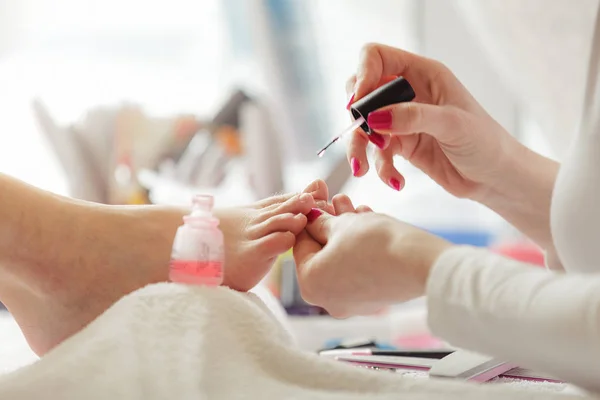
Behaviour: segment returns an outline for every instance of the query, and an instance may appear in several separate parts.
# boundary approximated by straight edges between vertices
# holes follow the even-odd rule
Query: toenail
[[[314,208],[311,209],[311,210],[306,216],[309,223],[313,222],[321,216],[323,212],[321,210]]]

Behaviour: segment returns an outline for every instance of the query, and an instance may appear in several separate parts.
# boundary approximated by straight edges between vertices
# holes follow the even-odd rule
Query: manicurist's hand
[[[479,104],[448,68],[439,62],[398,49],[373,43],[363,49],[356,75],[349,80],[347,90],[352,102],[358,100],[395,77],[402,76],[413,86],[416,96],[413,102],[389,106],[372,112],[368,117],[369,126],[377,133],[371,135],[371,141],[376,145],[375,160],[378,175],[386,183],[398,191],[404,186],[404,178],[393,166],[393,155],[400,155],[427,174],[450,193],[460,197],[480,199],[488,189],[505,183],[514,159],[526,150],[501,127]],[[366,152],[370,137],[358,128],[353,135],[348,148],[348,158],[355,176],[363,176],[369,168]]]
[[[306,301],[324,307],[332,316],[340,318],[356,315],[366,315],[371,314],[390,304],[406,301],[423,295],[430,269],[437,258],[450,244],[443,240],[411,226],[384,215],[371,212],[368,208],[362,207],[356,212],[347,196],[338,196],[333,199],[336,217],[315,208],[308,216],[307,229],[297,237],[294,252],[301,294]]]
[[[355,95],[351,102],[356,101],[391,79],[401,75],[411,84],[417,96],[412,102],[393,105],[372,112],[368,117],[368,123],[375,132],[370,138],[378,147],[375,151],[375,162],[378,174],[385,183],[398,190],[404,186],[404,177],[394,168],[393,157],[399,155],[408,160],[453,195],[477,201],[492,209],[535,241],[550,254],[555,253],[550,227],[550,202],[559,164],[530,150],[518,142],[486,112],[448,68],[434,60],[384,45],[372,44],[363,49],[356,75],[349,80],[347,90]],[[369,167],[366,154],[369,137],[358,128],[352,136],[348,149],[348,159],[356,176],[363,176]]]

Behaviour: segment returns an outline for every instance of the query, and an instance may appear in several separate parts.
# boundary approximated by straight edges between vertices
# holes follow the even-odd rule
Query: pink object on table
[[[545,258],[544,254],[536,245],[527,243],[510,243],[492,248],[492,251],[512,259],[523,262],[539,266],[545,266]]]
[[[402,348],[419,349],[441,348],[446,347],[444,343],[439,339],[427,334],[418,334],[420,335],[401,336],[394,339],[394,345]]]

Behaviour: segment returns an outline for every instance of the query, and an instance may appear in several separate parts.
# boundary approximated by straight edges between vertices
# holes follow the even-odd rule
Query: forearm
[[[600,370],[597,365],[600,349],[598,342],[598,327],[600,323],[600,279],[589,275],[577,275],[551,272],[501,257],[480,249],[461,247],[448,250],[441,255],[432,270],[427,284],[428,314],[431,331],[456,346],[496,357],[547,373],[593,390],[600,390]]]
[[[555,253],[550,227],[550,208],[553,189],[560,165],[556,162],[540,155],[519,143],[515,148],[511,150],[502,169],[503,175],[499,180],[503,185],[490,188],[479,201],[497,213],[530,238],[550,254]]]

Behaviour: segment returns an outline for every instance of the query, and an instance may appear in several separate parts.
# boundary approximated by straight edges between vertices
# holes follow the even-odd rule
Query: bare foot
[[[114,207],[67,202],[59,208],[59,217],[69,221],[56,244],[59,248],[39,252],[39,258],[31,255],[26,259],[14,261],[22,272],[11,280],[11,284],[1,288],[1,300],[7,307],[21,328],[30,346],[36,354],[43,355],[64,340],[79,331],[123,296],[148,284],[168,280],[168,264],[175,231],[182,222],[181,218],[188,211],[159,207]],[[312,194],[278,196],[261,201],[249,206],[216,211],[225,237],[226,254],[224,284],[236,290],[250,290],[265,276],[277,256],[294,246],[296,235],[304,229],[307,223],[306,216],[316,204],[315,200],[327,201],[327,189],[324,182],[316,181],[306,190]]]
[[[241,208],[221,209],[216,212],[221,222],[220,226],[225,236],[225,254],[224,285],[240,291],[246,291],[252,289],[267,273],[271,267],[276,257],[294,247],[296,235],[306,228],[307,220],[306,216],[316,204],[312,196],[308,194],[294,196],[286,200],[286,196],[277,197],[246,207]]]

